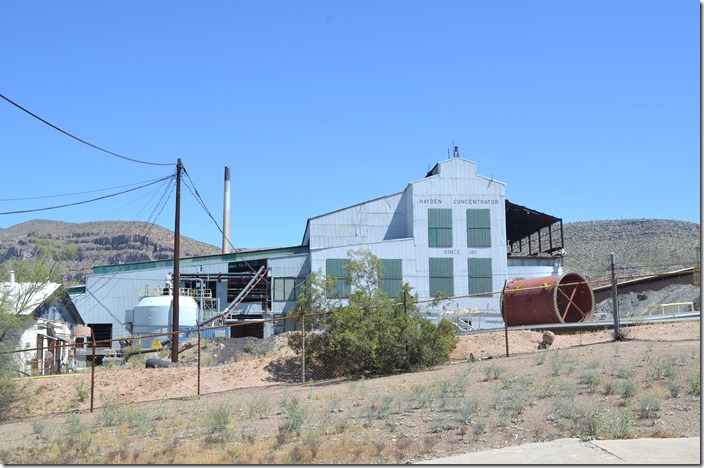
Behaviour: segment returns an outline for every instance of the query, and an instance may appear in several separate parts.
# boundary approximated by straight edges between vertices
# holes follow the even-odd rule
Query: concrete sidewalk
[[[700,437],[690,438],[650,438],[638,439],[581,441],[575,438],[554,440],[549,442],[526,444],[417,462],[419,464],[573,464],[701,464]]]

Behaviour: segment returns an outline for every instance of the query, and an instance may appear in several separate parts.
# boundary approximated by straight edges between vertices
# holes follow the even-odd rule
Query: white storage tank
[[[136,338],[141,335],[145,335],[170,332],[173,330],[172,323],[172,302],[173,296],[169,295],[143,297],[133,309],[132,319],[133,323],[132,336]],[[197,327],[198,305],[194,298],[189,296],[179,296],[179,330]],[[155,339],[164,340],[169,339],[170,335],[141,339],[139,345],[142,349],[150,347]],[[134,345],[137,346],[136,339]]]

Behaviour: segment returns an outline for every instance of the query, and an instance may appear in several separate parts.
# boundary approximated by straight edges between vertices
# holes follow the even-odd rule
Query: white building
[[[16,282],[14,271],[10,271],[10,282],[0,284],[0,294],[8,309],[5,313],[16,314],[25,318],[28,322],[17,338],[17,350],[25,350],[14,354],[15,368],[19,376],[26,375],[46,375],[67,372],[76,368],[75,355],[73,351],[74,331],[80,329],[84,323],[65,288],[60,283],[46,282]]]
[[[232,304],[228,322],[281,317],[294,306],[298,289],[312,271],[319,271],[337,279],[337,294],[344,296],[346,288],[344,269],[349,251],[368,250],[381,259],[385,267],[383,287],[390,296],[395,296],[404,281],[408,283],[421,301],[441,295],[452,298],[444,303],[446,310],[474,308],[484,313],[484,328],[502,326],[497,292],[501,291],[506,281],[518,276],[525,278],[562,274],[562,236],[560,219],[512,203],[505,199],[505,183],[476,174],[476,163],[457,157],[439,162],[423,179],[409,183],[402,191],[308,219],[301,246],[180,259],[180,270],[183,292],[191,291],[203,306],[198,321],[203,321]],[[137,318],[130,313],[142,295],[140,291],[161,286],[173,268],[172,260],[96,267],[73,299],[88,325],[93,327],[97,339],[126,337]],[[266,337],[281,328],[268,323],[236,328],[242,333]],[[267,276],[235,307],[233,301],[262,266]]]

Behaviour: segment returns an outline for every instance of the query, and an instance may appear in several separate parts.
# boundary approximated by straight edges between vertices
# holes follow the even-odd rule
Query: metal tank
[[[132,334],[134,338],[143,335],[172,332],[173,328],[172,313],[172,302],[173,296],[169,295],[143,297],[133,309],[133,325]],[[189,296],[179,296],[179,330],[197,327],[198,305],[194,298]],[[139,345],[142,349],[150,347],[155,339],[165,340],[170,337],[164,336],[141,339]]]
[[[502,296],[502,316],[506,326],[519,326],[561,323],[574,323],[590,321],[594,307],[594,298],[593,291],[581,275],[574,273],[567,273],[562,275],[528,279],[518,278],[512,280],[505,286]]]

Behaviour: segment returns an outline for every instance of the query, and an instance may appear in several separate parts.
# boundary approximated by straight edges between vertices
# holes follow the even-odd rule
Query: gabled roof
[[[0,294],[10,303],[11,312],[19,315],[30,316],[34,319],[40,319],[77,324],[85,324],[67,291],[61,284],[50,282],[43,284],[10,282],[12,283],[0,283]]]
[[[29,315],[57,291],[62,285],[58,283],[48,282],[44,284],[14,282],[8,283],[0,283],[0,294],[7,297],[14,308],[13,312],[22,315]],[[21,299],[21,303],[17,302]]]

